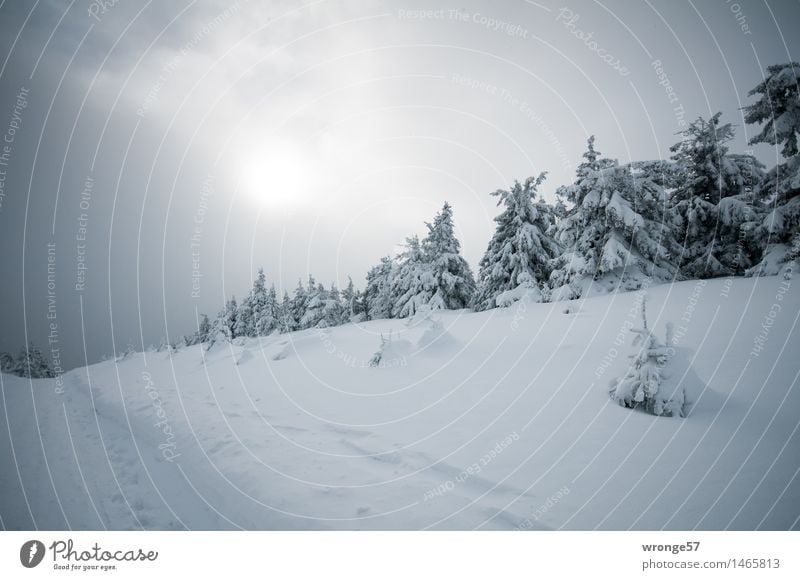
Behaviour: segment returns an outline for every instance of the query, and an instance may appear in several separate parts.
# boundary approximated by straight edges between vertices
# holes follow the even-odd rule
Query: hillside
[[[800,455],[798,371],[800,294],[792,281],[771,277],[687,282],[650,288],[648,296],[649,323],[662,338],[667,322],[675,322],[679,350],[692,365],[679,374],[695,394],[688,418],[659,418],[617,406],[607,395],[608,380],[625,372],[632,348],[625,321],[637,321],[635,292],[558,303],[520,305],[478,313],[457,310],[441,314],[442,329],[424,321],[410,326],[401,320],[381,320],[213,346],[208,352],[198,345],[173,353],[149,351],[65,373],[63,394],[57,394],[54,380],[30,380],[3,375],[0,421],[0,464],[17,467],[0,473],[0,516],[6,529],[231,529],[727,529],[783,529],[800,527]],[[383,337],[393,336],[379,367],[368,366]],[[762,340],[763,349],[754,351],[754,339]]]

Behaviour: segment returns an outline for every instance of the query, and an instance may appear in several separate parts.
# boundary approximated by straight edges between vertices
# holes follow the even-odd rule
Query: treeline
[[[692,122],[671,149],[670,160],[621,163],[598,152],[592,135],[573,183],[557,188],[558,203],[551,205],[536,196],[546,174],[515,182],[510,188],[494,192],[502,212],[495,218],[496,230],[479,265],[477,281],[460,252],[460,245],[454,233],[452,208],[447,202],[433,219],[424,238],[407,237],[404,250],[395,257],[386,256],[368,272],[363,292],[354,288],[352,279],[344,291],[316,283],[311,275],[305,287],[301,281],[291,298],[286,292],[279,300],[273,286],[268,289],[261,269],[252,289],[240,305],[232,298],[213,323],[204,318],[199,332],[187,342],[203,342],[221,336],[228,339],[342,324],[356,320],[410,317],[421,308],[482,310],[507,306],[524,297],[537,301],[569,300],[595,292],[639,289],[646,283],[723,276],[776,274],[792,262],[800,250],[800,159],[797,138],[800,128],[800,101],[797,82],[800,64],[768,66],[766,78],[749,93],[759,99],[745,109],[745,122],[764,125],[750,143],[781,145],[785,162],[768,171],[753,155],[732,153],[727,145],[735,135],[731,123],[721,123],[721,113]]]

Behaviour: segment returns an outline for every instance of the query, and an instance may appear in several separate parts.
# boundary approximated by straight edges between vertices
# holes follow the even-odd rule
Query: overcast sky
[[[494,201],[487,193],[544,170],[550,172],[542,192],[550,201],[557,186],[570,181],[590,133],[603,153],[621,160],[666,158],[684,122],[719,111],[737,127],[734,151],[745,151],[748,133],[740,110],[767,65],[798,59],[799,2],[625,1],[392,2],[384,1],[248,2],[11,0],[0,3],[0,238],[3,250],[0,350],[17,351],[27,338],[45,347],[52,332],[66,369],[134,344],[137,348],[193,331],[197,312],[215,313],[230,294],[244,295],[259,265],[279,288],[293,289],[310,271],[322,282],[345,285],[349,274],[360,287],[367,269],[412,233],[419,233],[446,199],[452,203],[465,256],[475,268],[493,230]],[[775,151],[761,145],[753,151],[770,167],[776,163]]]

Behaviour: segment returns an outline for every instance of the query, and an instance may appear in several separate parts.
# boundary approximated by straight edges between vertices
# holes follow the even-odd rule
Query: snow
[[[630,203],[626,200],[616,191],[614,191],[608,204],[607,209],[610,214],[614,216],[627,227],[633,229],[644,227],[645,223],[643,218],[630,207]]]
[[[784,529],[798,526],[800,502],[797,364],[800,291],[781,276],[684,282],[650,287],[647,306],[649,328],[664,337],[668,321],[675,323],[674,342],[679,350],[667,380],[690,373],[699,388],[686,418],[657,417],[619,406],[608,397],[609,380],[624,375],[632,353],[628,321],[638,327],[637,293],[617,293],[566,303],[515,302],[511,307],[482,312],[442,311],[420,321],[380,320],[216,344],[207,352],[201,344],[170,352],[138,353],[65,373],[61,395],[54,379],[29,380],[1,374],[0,461],[0,516],[6,529],[88,529],[519,529]],[[393,337],[388,352],[398,364],[368,365],[384,335]]]
[[[520,284],[514,289],[502,292],[496,297],[495,301],[498,307],[508,307],[521,300],[525,299],[531,301],[537,302],[541,301],[541,292],[538,287],[533,286],[529,284]]]
[[[796,269],[796,265],[786,261],[786,257],[792,249],[789,244],[770,244],[765,251],[761,261],[757,266],[748,271],[748,274],[753,275],[769,276],[781,274],[785,269]]]

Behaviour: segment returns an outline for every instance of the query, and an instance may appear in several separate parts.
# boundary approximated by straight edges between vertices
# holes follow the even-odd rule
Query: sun
[[[290,148],[275,148],[246,154],[239,170],[239,186],[249,199],[259,204],[274,206],[286,206],[298,204],[307,196],[310,183],[309,174],[312,164],[300,151]]]

